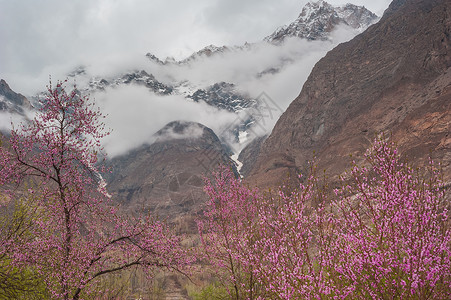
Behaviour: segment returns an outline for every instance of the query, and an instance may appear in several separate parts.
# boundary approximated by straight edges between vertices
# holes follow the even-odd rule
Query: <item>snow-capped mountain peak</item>
[[[297,37],[312,40],[327,40],[329,34],[337,25],[344,24],[362,31],[378,19],[376,15],[368,10],[364,7],[351,4],[347,4],[342,6],[334,6],[323,0],[314,2],[310,2],[305,5],[297,19],[290,24],[279,28],[273,33],[264,39],[266,42],[277,43],[281,42],[288,37]]]
[[[194,53],[185,59],[178,62],[179,63],[188,63],[198,59],[201,58],[209,57],[216,54],[225,52],[230,51],[230,47],[224,46],[219,47],[212,44],[211,44]]]
[[[320,13],[321,13],[333,11],[333,6],[326,2],[327,1],[319,0],[321,1],[314,2],[312,1],[307,3],[302,10],[297,20],[295,21],[299,21],[310,22],[316,18],[317,18],[319,12]]]

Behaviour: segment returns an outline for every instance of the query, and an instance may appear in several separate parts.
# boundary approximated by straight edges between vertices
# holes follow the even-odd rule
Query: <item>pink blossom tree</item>
[[[25,191],[26,196],[36,209],[32,225],[29,229],[33,239],[23,239],[19,235],[4,243],[0,251],[8,248],[10,260],[18,267],[32,267],[45,281],[48,290],[52,297],[60,299],[76,299],[96,292],[95,287],[99,279],[103,276],[134,267],[142,267],[150,276],[153,268],[160,267],[179,270],[190,262],[185,250],[181,248],[179,239],[162,223],[148,216],[132,218],[121,214],[113,204],[107,192],[100,172],[105,170],[97,168],[98,158],[102,152],[101,139],[106,135],[102,121],[104,117],[87,97],[80,96],[75,87],[71,93],[66,92],[65,82],[58,82],[56,87],[48,86],[48,96],[40,103],[40,110],[32,121],[12,130],[10,140],[10,147],[1,147],[0,152],[0,183],[14,187],[8,192],[11,199],[18,197],[19,190],[23,196],[24,188],[20,188],[26,182],[33,182]]]
[[[315,298],[315,295],[330,293],[329,281],[324,274],[321,254],[323,249],[331,246],[328,238],[330,213],[324,207],[326,192],[324,182],[313,175],[314,169],[312,165],[312,174],[298,190],[287,193],[280,191],[274,196],[270,193],[263,195],[247,187],[227,168],[223,168],[213,176],[213,180],[206,179],[205,189],[210,198],[205,209],[203,218],[199,220],[198,225],[207,260],[218,270],[223,284],[230,289],[231,299],[304,299]],[[314,210],[310,205],[319,205]]]
[[[327,258],[324,254],[328,252],[331,246],[330,233],[333,216],[325,205],[327,190],[324,179],[320,179],[316,174],[316,169],[312,163],[310,170],[311,174],[299,188],[288,192],[280,190],[276,196],[263,197],[259,209],[259,222],[260,234],[258,239],[250,251],[255,267],[254,272],[255,276],[263,284],[274,299],[314,299],[330,294],[333,285],[324,266]]]
[[[451,231],[449,227],[448,209],[450,204],[445,201],[443,186],[439,176],[439,169],[431,162],[428,174],[422,175],[420,169],[416,170],[403,163],[395,145],[377,139],[366,155],[368,167],[354,166],[347,176],[346,183],[337,193],[337,197],[333,199],[333,206],[336,211],[336,225],[333,232],[334,241],[329,254],[328,267],[338,286],[346,286],[352,289],[352,298],[395,299],[451,299]]]
[[[227,167],[221,167],[220,171],[214,174],[212,179],[206,178],[205,190],[209,197],[203,217],[197,221],[202,244],[201,257],[206,259],[213,267],[220,282],[229,292],[231,299],[257,299],[261,294],[262,290],[259,283],[253,272],[254,265],[249,261],[249,251],[256,239],[258,215],[259,197],[256,190],[247,189]]]
[[[343,181],[343,187],[333,195],[322,180],[318,179],[312,166],[311,174],[297,190],[289,192],[281,192],[276,196],[263,196],[247,188],[227,171],[216,177],[215,181],[207,181],[206,190],[211,199],[205,211],[205,218],[200,224],[200,231],[211,262],[218,268],[222,268],[234,284],[240,282],[235,289],[246,287],[237,299],[442,299],[449,299],[451,295],[451,232],[449,226],[448,209],[438,171],[431,163],[429,175],[425,176],[401,162],[400,156],[394,146],[384,141],[376,141],[367,154],[367,167],[354,166],[348,176]],[[253,279],[259,293],[248,293],[256,290],[238,280],[236,265],[249,278]]]

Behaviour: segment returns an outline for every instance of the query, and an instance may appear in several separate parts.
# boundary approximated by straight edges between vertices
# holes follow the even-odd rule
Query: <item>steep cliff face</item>
[[[327,169],[332,177],[342,172],[350,163],[349,153],[358,159],[378,133],[387,132],[407,154],[409,160],[423,162],[430,154],[443,162],[445,177],[450,177],[451,145],[450,130],[451,116],[451,2],[447,0],[395,0],[380,21],[349,42],[339,45],[317,63],[299,95],[280,118],[271,134],[263,145],[249,179],[253,183],[264,186],[276,185],[288,174],[292,175],[305,169],[307,161],[315,154],[320,168]]]
[[[240,174],[244,177],[247,177],[255,164],[263,143],[267,137],[266,135],[264,136],[258,137],[256,138],[245,147],[240,153],[238,159],[243,164],[240,170]]]

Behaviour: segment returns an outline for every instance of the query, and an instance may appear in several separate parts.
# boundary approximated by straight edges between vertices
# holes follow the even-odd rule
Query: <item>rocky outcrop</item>
[[[8,85],[5,80],[1,79],[0,82],[0,111],[5,111],[22,115],[24,115],[25,111],[31,109],[32,107],[29,101],[26,97],[21,94],[14,92]]]
[[[240,174],[245,178],[247,177],[254,166],[257,158],[258,157],[263,143],[267,137],[267,135],[263,135],[265,136],[257,137],[250,142],[240,153],[238,159],[238,161],[242,162],[242,166],[240,170]]]
[[[213,84],[205,89],[199,89],[191,95],[188,96],[188,98],[192,99],[196,102],[203,101],[208,104],[212,106],[232,112],[240,112],[247,108],[255,106],[257,103],[257,101],[248,96],[244,95],[237,90],[234,84],[223,82]]]
[[[315,155],[320,169],[327,169],[333,179],[350,165],[350,153],[357,161],[378,133],[387,132],[407,155],[409,160],[418,163],[424,162],[430,155],[442,162],[445,177],[451,178],[450,160],[451,146],[450,130],[451,118],[451,2],[446,0],[395,0],[379,22],[349,42],[339,45],[317,63],[299,95],[286,110],[265,142],[249,179],[254,184],[265,186],[277,185],[289,174],[293,175],[305,169],[307,162]]]

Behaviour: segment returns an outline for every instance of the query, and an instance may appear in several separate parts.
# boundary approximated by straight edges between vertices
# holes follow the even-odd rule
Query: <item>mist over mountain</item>
[[[111,67],[103,69],[91,66],[81,66],[70,74],[77,82],[79,88],[94,97],[109,116],[106,124],[114,130],[106,142],[106,150],[113,156],[123,154],[141,144],[151,142],[153,133],[157,131],[170,121],[185,120],[201,123],[215,131],[223,143],[231,147],[236,155],[250,142],[255,138],[269,133],[280,115],[299,92],[302,85],[316,62],[330,50],[340,43],[348,40],[376,21],[377,17],[363,7],[348,5],[335,7],[322,1],[307,4],[300,17],[286,27],[291,28],[304,25],[304,29],[310,32],[309,36],[297,35],[292,32],[278,33],[284,39],[276,43],[268,38],[256,43],[249,43],[239,46],[208,46],[179,61],[171,58],[161,59],[150,53],[140,58],[126,68]],[[263,103],[257,99],[264,93],[270,100]],[[328,24],[327,31],[323,25],[316,26],[325,20]],[[336,22],[328,22],[330,18],[338,18]],[[308,11],[309,17],[302,17]]]

